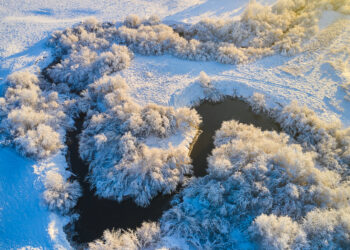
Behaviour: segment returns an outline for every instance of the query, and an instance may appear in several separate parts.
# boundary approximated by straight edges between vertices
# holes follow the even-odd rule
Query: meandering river
[[[88,164],[81,160],[79,153],[79,135],[82,129],[84,118],[82,114],[76,121],[76,130],[72,131],[67,134],[67,143],[68,147],[67,160],[70,164],[72,171],[82,186],[83,194],[79,200],[74,210],[80,217],[67,227],[71,240],[78,244],[82,244],[90,242],[102,236],[104,230],[109,229],[133,229],[139,226],[145,221],[158,221],[164,211],[170,208],[170,201],[173,195],[159,196],[153,199],[151,203],[146,209],[138,206],[130,200],[119,203],[116,201],[97,197],[91,189],[86,177],[88,173]],[[243,101],[236,98],[228,98],[220,102],[214,103],[207,101],[203,102],[195,108],[202,118],[201,133],[194,144],[190,155],[192,159],[194,168],[194,175],[198,177],[206,175],[207,161],[206,160],[213,148],[213,138],[215,131],[219,129],[223,121],[234,119],[242,123],[252,124],[265,130],[280,130],[278,125],[274,120],[263,114],[257,114],[253,112],[248,104]]]

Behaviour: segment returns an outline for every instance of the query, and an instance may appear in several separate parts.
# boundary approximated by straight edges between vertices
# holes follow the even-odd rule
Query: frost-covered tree
[[[255,92],[251,97],[247,99],[253,111],[257,113],[259,112],[263,112],[267,113],[268,111],[266,104],[265,96],[263,94]]]
[[[185,181],[185,176],[191,172],[191,161],[188,155],[189,146],[186,142],[192,139],[200,122],[200,118],[196,112],[188,108],[181,108],[177,109],[151,104],[142,107],[134,102],[127,92],[127,86],[124,79],[119,76],[114,77],[105,77],[90,85],[84,96],[85,101],[82,105],[87,111],[88,115],[80,141],[80,153],[83,159],[89,162],[90,168],[89,180],[96,189],[97,195],[114,199],[120,201],[130,197],[138,204],[144,206],[148,205],[151,199],[159,193],[167,194],[173,192],[177,186]],[[183,142],[176,146],[171,144],[170,136],[179,136],[184,134]]]
[[[99,23],[95,18],[90,18],[80,24],[62,31],[58,31],[53,34],[50,43],[55,49],[56,54],[60,61],[47,69],[47,75],[56,83],[67,83],[71,89],[78,92],[83,90],[91,83],[105,75],[108,75],[128,67],[134,55],[127,47],[115,44],[114,39],[116,28],[113,23]]]
[[[198,79],[199,83],[199,84],[203,90],[204,95],[205,97],[203,98],[213,101],[221,101],[219,100],[223,98],[223,95],[219,93],[219,91],[214,87],[212,79],[203,71],[201,71]]]
[[[46,177],[44,181],[45,190],[43,195],[45,201],[48,205],[51,210],[55,210],[59,212],[64,214],[69,212],[76,204],[78,199],[81,195],[81,191],[79,183],[76,181],[70,182],[64,178],[61,174],[53,170],[51,170],[46,173]]]
[[[39,86],[40,82],[38,78],[33,74],[26,72],[15,72],[8,77],[6,90],[4,98],[0,98],[1,112],[1,126],[13,140],[17,148],[22,152],[27,155],[39,158],[46,157],[55,153],[63,147],[63,127],[67,128],[71,126],[71,118],[67,117],[65,113],[68,103],[65,103],[59,98],[58,93],[52,90],[42,91]]]
[[[342,208],[338,209],[322,210],[321,209],[312,211],[308,213],[302,222],[301,226],[310,241],[310,245],[312,249],[347,249],[350,244],[350,210],[349,206]]]
[[[280,216],[278,217],[273,214],[269,216],[262,214],[256,218],[250,227],[249,230],[253,239],[258,242],[259,248],[264,249],[307,249],[310,247],[307,242],[306,235],[298,223],[294,222],[290,217],[286,216]]]
[[[185,25],[181,24],[170,26],[156,22],[148,24],[135,16],[128,17],[122,26],[117,29],[116,36],[119,42],[126,44],[133,50],[143,54],[160,54],[169,53],[179,57],[194,60],[215,60],[220,62],[233,64],[246,62],[275,53],[279,53],[288,55],[297,53],[303,50],[303,42],[317,31],[317,22],[320,15],[324,10],[332,9],[341,12],[346,12],[348,4],[343,0],[338,3],[329,0],[319,1],[315,0],[309,1],[291,1],[280,0],[272,7],[262,5],[252,0],[238,20],[216,19],[205,19],[193,25]]]
[[[53,33],[51,38],[49,44],[55,48],[55,54],[60,57],[80,50],[86,47],[92,50],[101,50],[108,49],[111,45],[112,37],[116,30],[114,23],[100,23],[96,18],[90,18],[79,24],[67,29],[63,31],[57,31]]]
[[[323,10],[332,10],[344,13],[349,13],[349,4],[344,0],[325,0],[295,1],[279,0],[272,6],[263,5],[251,0],[239,20],[221,19],[205,19],[193,25],[176,24],[171,26],[161,23],[158,17],[152,16],[146,19],[142,19],[135,15],[128,16],[121,26],[110,23],[100,23],[95,19],[89,19],[80,24],[61,32],[56,32],[51,39],[51,43],[56,49],[57,54],[64,58],[51,73],[52,77],[57,80],[65,80],[82,79],[86,81],[89,77],[86,71],[82,70],[81,74],[73,74],[62,69],[59,65],[64,64],[73,68],[78,67],[77,62],[83,68],[92,70],[96,64],[92,63],[99,58],[100,54],[110,50],[114,42],[127,45],[133,51],[147,55],[160,55],[165,53],[192,60],[214,60],[219,62],[232,64],[248,62],[259,58],[277,53],[292,55],[303,51],[305,41],[318,30],[317,22]],[[107,64],[105,73],[112,71],[116,68]],[[113,58],[116,56],[111,54],[109,58]]]
[[[278,217],[272,214],[268,216],[263,214],[256,218],[249,230],[254,240],[256,240],[263,249],[306,249],[347,249],[350,243],[350,229],[349,207],[340,209],[322,210],[316,209],[308,213],[303,220],[298,223],[287,216],[282,216]]]
[[[19,151],[28,156],[38,159],[46,158],[55,154],[64,148],[64,138],[66,130],[72,126],[72,118],[66,115],[72,103],[67,96],[60,95],[43,80],[31,73],[27,72],[15,72],[8,77],[4,97],[0,99],[1,129],[6,133],[6,137],[14,144]],[[44,193],[44,199],[50,209],[58,211],[62,213],[68,213],[71,208],[74,207],[81,192],[78,182],[70,182],[59,173],[53,170],[49,170],[46,174],[44,181],[45,190]]]
[[[255,94],[250,101],[254,109],[267,111],[279,121],[284,132],[262,131],[254,126],[241,124],[235,121],[224,122],[220,130],[216,131],[212,154],[208,159],[208,176],[191,179],[184,189],[172,200],[173,207],[164,213],[159,223],[159,232],[149,249],[172,247],[186,249],[346,249],[350,242],[350,218],[349,214],[350,204],[350,182],[348,176],[347,156],[349,135],[340,122],[327,122],[322,120],[311,110],[293,103],[281,109],[267,110],[263,95]],[[133,242],[138,242],[139,237],[134,232],[120,233],[108,239],[117,242],[123,237],[134,235]],[[135,151],[135,140],[126,144],[130,146],[130,151]],[[109,137],[100,135],[97,139],[103,142]],[[337,168],[328,162],[337,163]]]
[[[319,160],[318,152],[312,150],[305,145],[296,144],[287,134],[260,130],[252,126],[240,124],[235,121],[224,122],[220,130],[216,132],[214,144],[215,148],[209,158],[208,175],[204,177],[193,181],[179,194],[174,206],[163,215],[160,224],[162,235],[174,235],[183,239],[190,246],[198,248],[254,248],[252,244],[256,244],[265,249],[315,249],[323,243],[333,249],[344,247],[348,242],[350,235],[346,225],[350,223],[348,216],[339,217],[350,207],[349,197],[350,182],[339,175],[337,171],[331,170]],[[322,231],[318,235],[316,227]],[[339,237],[332,236],[336,232]]]
[[[341,173],[349,173],[348,167],[350,163],[350,128],[343,128],[339,119],[334,119],[328,122],[326,122],[319,118],[315,112],[305,106],[300,106],[295,102],[293,102],[281,110],[278,111],[273,115],[280,124],[284,131],[285,131],[301,143],[305,143],[310,148],[318,152],[318,159],[329,169],[333,169]]]
[[[239,20],[221,19],[204,19],[193,25],[178,24],[171,26],[161,23],[158,17],[152,16],[146,19],[142,19],[135,15],[131,15],[126,18],[121,26],[110,23],[100,23],[95,19],[89,19],[82,23],[66,30],[57,32],[52,36],[51,43],[56,49],[57,54],[65,58],[61,63],[77,68],[77,61],[83,67],[87,67],[93,61],[100,57],[100,53],[110,50],[114,42],[124,44],[137,53],[158,55],[166,53],[192,60],[213,60],[223,63],[236,64],[250,61],[276,53],[292,55],[303,51],[305,41],[318,30],[317,22],[322,12],[326,10],[333,10],[342,13],[349,13],[350,7],[346,0],[321,0],[299,1],[279,0],[272,6],[263,5],[255,1],[250,1]],[[90,76],[86,73],[69,75],[58,66],[55,70],[51,71],[53,79],[60,80],[86,79]],[[115,70],[113,66],[105,66],[106,72]],[[71,55],[75,60],[70,61]],[[114,58],[115,54],[109,57]]]
[[[111,231],[107,230],[105,231],[101,240],[97,240],[89,244],[89,249],[94,250],[111,249],[115,250],[120,249],[130,250],[145,249],[151,249],[152,244],[158,241],[160,236],[160,232],[159,225],[155,223],[148,223],[144,222],[141,227],[138,228],[134,231],[128,230],[130,231],[121,231],[123,230]]]
[[[107,50],[100,52],[101,51],[92,50],[87,47],[83,47],[79,50],[73,50],[71,53],[64,57],[60,63],[56,64],[51,68],[47,70],[49,75],[55,82],[63,82],[69,84],[71,90],[75,90],[80,91],[86,88],[87,85],[98,79],[106,74],[110,74],[121,70],[128,67],[133,56],[132,52],[129,51],[127,47],[114,44]]]

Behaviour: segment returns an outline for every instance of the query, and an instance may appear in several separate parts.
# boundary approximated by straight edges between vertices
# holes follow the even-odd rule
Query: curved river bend
[[[67,227],[70,238],[74,243],[83,244],[90,242],[101,237],[104,230],[114,228],[133,229],[139,226],[145,221],[157,221],[161,216],[164,211],[170,208],[170,201],[173,195],[161,196],[155,197],[147,208],[143,208],[138,206],[129,199],[120,203],[116,201],[100,198],[94,195],[94,191],[90,189],[90,185],[85,179],[88,173],[88,164],[82,161],[79,155],[79,135],[82,129],[84,118],[82,114],[76,121],[76,130],[72,131],[67,134],[67,143],[68,147],[67,160],[70,164],[71,170],[76,176],[83,189],[83,195],[79,200],[74,210],[80,217]],[[280,130],[279,126],[274,120],[263,114],[257,114],[252,111],[249,105],[243,101],[236,98],[228,98],[220,102],[215,103],[208,101],[203,102],[195,108],[201,116],[203,120],[200,128],[202,132],[198,137],[193,147],[190,155],[193,162],[194,175],[199,177],[206,175],[207,159],[214,146],[213,141],[214,132],[219,129],[223,121],[234,119],[242,123],[251,124],[264,130]]]

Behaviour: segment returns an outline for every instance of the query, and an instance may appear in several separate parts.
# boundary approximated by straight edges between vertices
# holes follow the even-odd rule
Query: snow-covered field
[[[71,183],[64,183],[70,174],[66,170],[64,138],[65,129],[72,126],[73,103],[62,103],[71,97],[61,89],[38,89],[45,85],[44,81],[30,76],[16,75],[6,81],[10,74],[17,71],[28,71],[35,74],[52,62],[55,50],[47,45],[51,34],[57,30],[61,31],[93,16],[99,21],[116,22],[119,26],[129,14],[135,14],[143,19],[155,14],[166,24],[181,30],[187,39],[198,39],[203,44],[189,43],[165,26],[144,32],[132,18],[128,27],[119,31],[117,41],[128,45],[131,50],[92,43],[89,36],[80,37],[86,44],[58,37],[56,52],[63,48],[68,51],[69,56],[48,74],[57,82],[64,82],[72,89],[87,89],[80,105],[83,111],[89,110],[87,126],[83,133],[81,155],[92,162],[93,174],[90,178],[96,187],[98,195],[121,200],[126,196],[131,197],[139,204],[146,205],[158,192],[169,193],[176,189],[176,184],[186,182],[183,177],[188,171],[188,147],[195,135],[199,120],[189,109],[184,109],[205,98],[226,95],[241,96],[252,101],[256,107],[270,110],[288,107],[277,112],[285,132],[297,137],[298,143],[309,142],[301,148],[281,135],[261,134],[255,127],[248,130],[257,137],[247,138],[240,131],[248,128],[231,123],[231,132],[225,132],[225,126],[220,130],[224,135],[216,136],[216,150],[210,158],[209,176],[190,185],[183,194],[185,202],[180,202],[162,218],[160,227],[153,223],[145,224],[134,233],[106,233],[104,242],[96,242],[90,247],[132,247],[189,246],[201,248],[203,242],[191,234],[204,227],[195,223],[190,227],[191,215],[208,219],[208,224],[217,215],[225,218],[215,222],[222,227],[233,224],[238,230],[218,230],[219,240],[227,242],[226,247],[255,248],[238,229],[247,227],[248,220],[240,223],[231,221],[236,217],[225,217],[224,212],[208,211],[207,202],[220,206],[227,199],[242,199],[234,191],[229,198],[223,196],[213,200],[205,192],[227,192],[233,182],[223,182],[235,161],[221,163],[227,155],[221,152],[222,148],[251,153],[255,157],[235,158],[239,163],[253,159],[252,173],[266,167],[265,174],[274,174],[268,163],[274,162],[278,167],[297,175],[296,180],[281,174],[281,182],[291,182],[286,188],[291,194],[290,202],[295,210],[286,212],[289,208],[282,207],[272,215],[259,215],[266,210],[250,212],[244,206],[226,209],[231,212],[242,209],[250,216],[258,217],[249,228],[252,239],[266,247],[310,247],[311,242],[321,242],[314,231],[315,218],[327,213],[335,226],[349,208],[346,193],[348,189],[347,175],[350,159],[350,133],[347,129],[350,125],[350,1],[310,1],[313,5],[298,9],[304,1],[279,0],[279,9],[285,10],[272,18],[266,8],[256,7],[245,13],[249,0],[161,0],[97,1],[65,0],[14,1],[0,0],[0,88],[5,96],[5,84],[20,89],[7,92],[2,115],[5,122],[3,134],[9,133],[16,138],[16,148],[31,156],[40,156],[37,161],[23,157],[8,147],[0,148],[0,248],[40,247],[45,248],[70,248],[63,232],[63,225],[68,219],[65,214],[49,211],[48,207],[63,210],[71,208],[80,191]],[[255,25],[259,26],[254,37],[234,38],[235,48],[230,47],[226,33],[239,34]],[[109,42],[109,35],[114,33],[106,28],[94,30],[98,23],[90,20],[85,28],[91,36],[98,33]],[[141,168],[144,177],[128,191],[129,177]],[[262,190],[276,192],[269,180],[254,180]],[[44,111],[46,115],[34,125],[29,114]],[[96,78],[110,73],[124,77],[110,80],[107,76],[87,87]],[[208,237],[208,248],[214,241],[212,227],[200,237]],[[254,149],[240,145],[238,141],[243,138],[254,145],[263,142]],[[284,149],[284,153],[265,150],[263,143]],[[288,224],[291,229],[276,236],[280,224]],[[337,227],[346,235],[334,244],[342,244],[349,235],[349,230]],[[206,18],[220,18],[197,26],[189,26]],[[65,203],[61,204],[56,189],[67,195]],[[123,141],[116,152],[107,150],[118,141]],[[108,58],[118,62],[100,70]],[[240,180],[248,183],[250,174],[247,169]],[[175,224],[181,224],[176,216],[184,216],[182,232]],[[257,206],[268,201],[267,197],[258,197]],[[108,179],[113,174],[119,178],[118,185]],[[208,50],[211,41],[217,43],[217,50]],[[129,124],[118,131],[114,130],[122,122]],[[268,5],[275,4],[273,0],[256,1]],[[319,192],[317,198],[310,198],[308,192]],[[310,205],[306,208],[299,204],[303,198]],[[21,113],[18,102],[29,107]],[[148,169],[148,165],[157,166],[156,174]],[[49,142],[41,138],[48,133],[52,134]],[[322,233],[330,238],[331,233],[322,227]],[[299,157],[301,163],[292,162],[290,158]],[[240,26],[232,23],[240,21],[241,15],[245,15]],[[112,155],[119,152],[118,159],[109,160]],[[309,167],[307,171],[299,168],[299,164]],[[348,219],[343,219],[342,225],[350,225]],[[315,112],[300,108],[303,104]],[[110,171],[105,166],[107,161],[112,166]],[[74,74],[65,73],[74,67]],[[91,136],[95,130],[100,132],[95,137]],[[195,213],[202,208],[203,216]],[[299,103],[287,107],[293,100]],[[91,76],[87,72],[95,72],[97,67],[98,72]],[[156,162],[161,155],[168,156]],[[287,34],[283,37],[276,29]],[[112,130],[105,125],[114,124]],[[118,160],[117,170],[112,168]],[[107,138],[114,138],[106,145]],[[107,239],[119,239],[113,243]],[[287,155],[290,150],[296,155]],[[305,185],[314,185],[309,190]],[[83,60],[84,66],[77,66]],[[147,185],[151,190],[142,189]],[[221,170],[225,165],[229,170]],[[311,210],[315,208],[331,210]]]

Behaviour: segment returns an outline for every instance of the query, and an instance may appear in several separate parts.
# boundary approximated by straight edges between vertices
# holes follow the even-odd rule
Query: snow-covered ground
[[[130,94],[138,104],[144,105],[150,103],[179,107],[188,106],[205,96],[198,82],[198,77],[201,71],[207,72],[213,86],[222,94],[250,96],[255,92],[264,93],[269,107],[288,104],[293,100],[312,109],[322,118],[330,120],[335,116],[341,120],[346,127],[350,126],[350,16],[333,11],[325,11],[319,22],[319,30],[308,44],[304,52],[291,57],[276,55],[264,58],[248,64],[231,65],[214,62],[188,61],[170,55],[154,56],[144,56],[136,54],[129,67],[120,73],[128,83]],[[14,1],[0,0],[0,90],[10,73],[24,69],[35,72],[49,64],[52,59],[51,51],[46,45],[49,35],[56,30],[62,30],[89,17],[94,16],[100,21],[121,21],[130,14],[136,14],[142,18],[155,14],[168,23],[184,22],[193,23],[205,18],[217,17],[238,19],[249,1],[245,0],[232,1],[228,0],[168,0],[156,1],[146,0],[110,1],[106,0],[100,1],[64,0]],[[49,248],[67,247],[62,230],[63,219],[48,211],[41,199],[43,190],[40,172],[34,161],[21,157],[11,149],[0,148],[0,248],[15,248],[27,246]],[[272,4],[274,0],[263,0],[258,2]]]
[[[121,1],[85,1],[75,0],[57,1],[53,0],[33,1],[13,1],[1,0],[0,5],[0,88],[1,90],[7,76],[14,71],[27,69],[34,72],[50,63],[52,59],[50,51],[46,45],[49,36],[53,31],[66,28],[72,25],[92,16],[105,21],[124,19],[127,15],[136,13],[141,16],[148,16],[154,14],[164,17],[181,13],[191,7],[201,5],[202,1],[174,1],[170,0],[160,1],[145,1],[141,0]],[[66,246],[66,242],[62,242],[62,228],[59,224],[62,219],[57,219],[55,214],[48,211],[41,198],[43,190],[41,182],[38,175],[34,173],[35,162],[22,157],[9,148],[0,148],[1,189],[0,204],[0,248],[4,249],[25,247],[26,246],[48,248],[55,248],[59,246]]]
[[[47,209],[41,198],[43,187],[42,183],[36,173],[40,172],[34,161],[22,157],[12,149],[2,147],[0,151],[0,204],[1,208],[0,217],[0,248],[5,249],[15,249],[24,247],[51,248],[69,248],[69,245],[64,236],[62,229],[65,219],[58,216]]]

